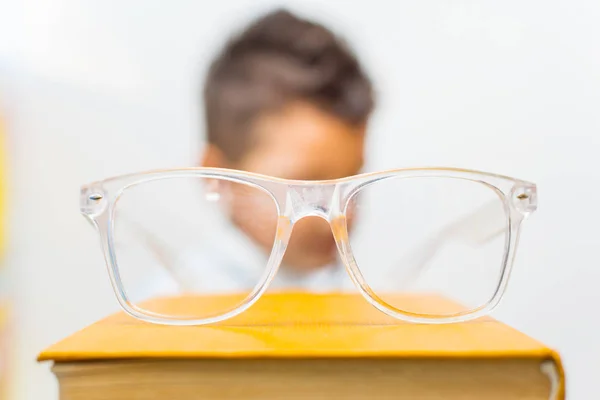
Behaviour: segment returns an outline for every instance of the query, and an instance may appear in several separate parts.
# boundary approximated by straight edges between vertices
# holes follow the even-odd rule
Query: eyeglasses
[[[330,290],[344,290],[355,287],[369,303],[387,315],[404,321],[420,323],[448,323],[465,321],[485,315],[497,305],[505,291],[514,259],[521,223],[537,206],[536,184],[503,176],[468,170],[443,168],[401,169],[322,181],[287,180],[233,170],[210,168],[193,168],[150,172],[122,176],[82,186],[80,202],[81,211],[98,229],[111,282],[120,305],[130,315],[149,322],[171,325],[198,325],[219,322],[238,315],[255,303],[270,286]]]

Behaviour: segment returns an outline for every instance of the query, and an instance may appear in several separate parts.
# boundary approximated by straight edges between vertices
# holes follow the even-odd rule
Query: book
[[[541,343],[506,325],[489,317],[463,323],[435,325],[405,323],[387,316],[373,307],[357,293],[267,293],[251,308],[234,318],[214,325],[185,327],[153,325],[119,313],[91,325],[44,350],[38,357],[39,361],[53,361],[52,370],[58,379],[60,396],[62,400],[129,399],[279,399],[283,398],[404,399],[564,399],[565,377],[559,355]]]

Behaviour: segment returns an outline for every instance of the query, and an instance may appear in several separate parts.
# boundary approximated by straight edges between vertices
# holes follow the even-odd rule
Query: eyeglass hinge
[[[533,212],[537,209],[537,187],[533,184],[519,184],[514,187],[511,194],[511,202],[514,209],[527,216]]]

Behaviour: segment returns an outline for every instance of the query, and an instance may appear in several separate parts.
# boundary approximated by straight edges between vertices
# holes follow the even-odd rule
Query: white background
[[[340,1],[295,1],[292,8],[330,24],[348,37],[363,58],[378,87],[380,104],[372,124],[369,149],[371,169],[423,165],[457,166],[496,172],[538,182],[540,209],[526,224],[509,291],[494,315],[562,352],[567,372],[569,399],[600,398],[596,371],[599,358],[600,199],[600,1],[483,0],[475,1]],[[78,186],[83,183],[121,173],[194,164],[202,141],[197,89],[208,58],[231,30],[271,4],[264,1],[74,1],[9,0],[0,3],[0,101],[9,129],[11,204],[9,264],[13,276],[17,323],[14,377],[16,399],[56,399],[56,385],[47,365],[35,364],[35,355],[47,345],[117,309],[106,275],[95,233],[78,213]]]

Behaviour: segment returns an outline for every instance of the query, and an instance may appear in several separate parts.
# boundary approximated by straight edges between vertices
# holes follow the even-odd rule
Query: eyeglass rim
[[[173,318],[141,309],[128,299],[120,278],[113,240],[114,220],[113,215],[115,203],[123,192],[129,187],[153,180],[190,176],[232,180],[258,188],[269,194],[277,207],[278,215],[283,214],[276,190],[292,186],[314,187],[343,186],[351,191],[382,179],[392,177],[425,177],[456,178],[482,183],[497,191],[503,203],[507,217],[505,248],[501,269],[501,277],[492,298],[482,306],[465,312],[449,315],[435,315],[411,313],[394,307],[379,298],[352,269],[357,269],[352,253],[345,252],[338,246],[340,257],[349,275],[362,296],[373,306],[389,316],[406,322],[421,323],[452,323],[468,321],[489,314],[499,303],[506,289],[514,261],[521,225],[524,219],[537,208],[537,189],[534,183],[502,175],[467,169],[438,167],[406,168],[367,173],[338,179],[314,181],[284,179],[237,170],[206,167],[164,169],[117,176],[82,186],[80,198],[80,210],[95,227],[100,235],[106,264],[113,289],[120,305],[126,313],[134,317],[151,323],[167,325],[203,325],[217,323],[231,318],[243,312],[253,305],[267,289],[278,271],[285,249],[281,240],[275,240],[264,275],[247,297],[236,307],[221,314],[205,318],[189,319]],[[514,203],[515,198],[525,193],[531,201],[525,209],[516,207]],[[352,198],[352,194],[347,194],[346,203]]]

